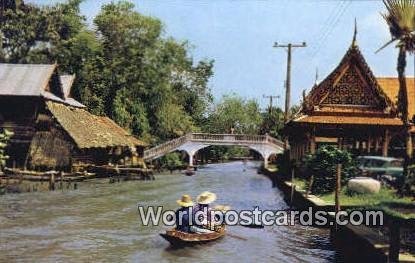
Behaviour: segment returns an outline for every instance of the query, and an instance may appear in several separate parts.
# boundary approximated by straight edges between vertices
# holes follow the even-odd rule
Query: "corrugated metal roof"
[[[8,64],[0,63],[0,95],[15,96],[40,96],[46,99],[72,106],[81,108],[85,107],[83,104],[70,97],[71,88],[75,78],[75,75],[59,75],[61,84],[60,87],[64,95],[64,99],[46,90],[46,88],[53,74],[57,67],[56,64],[49,65],[45,64]]]
[[[46,98],[45,99],[53,101],[62,103],[67,105],[81,108],[85,108],[86,106],[84,105],[72,98],[67,98],[64,100],[53,94],[47,91],[43,91],[45,92],[42,92],[42,97]]]
[[[33,64],[5,64],[1,63],[0,66],[0,95],[30,96],[40,96],[45,89],[57,65]]]
[[[71,91],[72,85],[75,79],[75,75],[60,75],[61,85],[62,83],[62,89],[65,99],[69,97],[70,97],[70,93]]]

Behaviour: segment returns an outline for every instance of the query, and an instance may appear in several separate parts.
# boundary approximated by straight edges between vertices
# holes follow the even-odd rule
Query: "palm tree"
[[[412,145],[412,139],[410,131],[411,125],[410,119],[413,116],[408,116],[408,96],[405,73],[407,52],[411,54],[415,52],[415,0],[383,0],[388,12],[382,15],[389,27],[392,39],[380,49],[382,49],[393,42],[397,43],[396,47],[399,49],[399,53],[397,63],[397,67],[399,82],[398,111],[404,125],[405,129],[406,152],[404,162],[404,182],[407,179],[409,174],[408,167],[412,158],[412,154],[413,150]],[[404,183],[400,193],[403,193],[406,183]]]

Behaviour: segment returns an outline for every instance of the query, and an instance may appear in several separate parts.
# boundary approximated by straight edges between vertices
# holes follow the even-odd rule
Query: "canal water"
[[[195,197],[201,192],[207,190],[217,193],[218,198],[217,203],[230,205],[235,210],[251,209],[258,205],[261,209],[279,210],[288,208],[281,193],[277,188],[272,188],[270,180],[256,172],[256,162],[233,162],[224,164],[212,164],[198,170],[195,176],[189,177],[179,174],[166,173],[156,176],[156,181],[134,181],[109,184],[107,180],[95,180],[80,184],[79,190],[15,194],[0,196],[0,262],[193,262],[336,262],[336,254],[330,242],[328,230],[302,226],[271,226],[260,229],[255,229],[238,226],[228,226],[228,232],[246,239],[239,239],[228,236],[218,241],[201,246],[181,249],[170,248],[168,243],[158,235],[168,227],[164,226],[143,227],[138,220],[137,205],[154,206],[162,205],[166,208],[176,208],[176,200],[186,193]]]

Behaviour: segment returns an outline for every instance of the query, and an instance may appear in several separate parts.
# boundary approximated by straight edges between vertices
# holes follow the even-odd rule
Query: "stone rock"
[[[362,194],[368,194],[366,193],[372,194],[377,193],[380,191],[381,185],[380,181],[367,177],[355,177],[357,178],[350,179],[347,184],[348,188],[350,191]]]

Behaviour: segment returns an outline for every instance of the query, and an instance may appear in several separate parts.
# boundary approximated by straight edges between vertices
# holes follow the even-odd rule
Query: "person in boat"
[[[191,233],[192,215],[193,206],[194,204],[190,195],[184,194],[179,201],[178,199],[177,202],[180,206],[180,208],[175,212],[176,220],[176,230],[184,232]]]
[[[212,216],[211,211],[210,204],[216,200],[216,194],[206,191],[202,193],[197,197],[197,204],[193,209],[194,222],[195,224],[192,228],[193,231],[199,233],[207,233],[211,232],[210,228],[211,230],[213,228],[214,220],[211,216]]]

